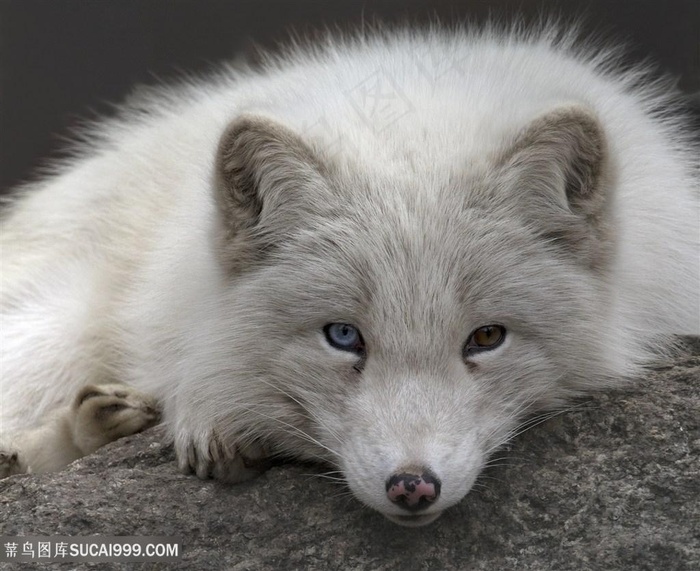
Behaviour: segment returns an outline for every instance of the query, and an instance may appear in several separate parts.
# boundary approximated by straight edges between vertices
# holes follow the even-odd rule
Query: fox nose
[[[437,500],[440,494],[441,482],[428,468],[422,468],[414,471],[398,472],[390,476],[386,482],[386,491],[388,499],[407,511],[419,511],[425,509]]]

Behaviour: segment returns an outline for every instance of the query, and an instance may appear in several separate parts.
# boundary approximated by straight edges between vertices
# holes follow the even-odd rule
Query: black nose
[[[437,500],[440,494],[441,484],[439,479],[428,469],[420,469],[415,471],[395,473],[386,480],[386,492],[389,499],[403,509],[410,511],[419,511],[425,509]]]

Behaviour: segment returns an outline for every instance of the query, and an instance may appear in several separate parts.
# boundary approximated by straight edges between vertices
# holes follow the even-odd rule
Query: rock
[[[700,569],[700,338],[689,339],[690,350],[666,366],[658,366],[630,390],[597,394],[525,432],[498,454],[469,497],[430,526],[412,529],[397,526],[355,500],[344,487],[322,477],[322,466],[278,465],[255,480],[233,487],[178,474],[171,445],[166,445],[162,427],[116,442],[56,473],[13,477],[0,481],[0,536],[84,536],[88,535],[175,536],[182,539],[183,553],[179,561],[147,563],[146,569],[316,570],[580,570],[587,569],[677,571]],[[60,563],[51,568],[88,570],[94,563]],[[40,568],[38,563],[24,563],[22,569]]]

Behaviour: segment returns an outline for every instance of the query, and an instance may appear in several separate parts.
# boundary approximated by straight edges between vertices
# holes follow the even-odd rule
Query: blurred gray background
[[[379,20],[388,23],[425,22],[436,16],[447,22],[468,18],[479,22],[490,15],[506,19],[516,14],[535,19],[541,12],[584,17],[584,29],[628,42],[631,60],[650,59],[678,80],[679,85],[687,94],[700,94],[700,2],[696,0],[590,0],[559,2],[496,0],[367,0],[363,2],[341,0],[0,0],[0,193],[8,192],[16,183],[32,179],[32,173],[46,158],[57,157],[70,131],[86,119],[114,112],[110,104],[121,100],[135,83],[151,84],[178,77],[182,72],[208,71],[216,62],[255,51],[254,45],[269,49],[287,38],[290,30],[309,35],[327,25],[350,29],[364,22]]]

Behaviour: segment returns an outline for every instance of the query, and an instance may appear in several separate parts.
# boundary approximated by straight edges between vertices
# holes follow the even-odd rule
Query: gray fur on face
[[[502,443],[525,415],[540,408],[554,406],[581,389],[605,383],[612,373],[598,356],[605,341],[591,315],[604,312],[609,302],[595,275],[608,261],[595,258],[609,248],[605,231],[604,142],[599,126],[588,112],[571,107],[534,120],[488,168],[436,181],[414,176],[400,181],[337,170],[314,157],[307,146],[268,122],[248,119],[245,143],[226,134],[222,148],[229,177],[222,209],[233,244],[239,240],[236,228],[264,239],[263,262],[236,282],[234,306],[241,312],[229,344],[236,361],[234,388],[240,393],[221,398],[220,430],[240,440],[242,432],[300,456],[342,465],[353,488],[353,466],[381,464],[385,456],[403,464],[424,462],[416,450],[442,450],[438,463],[449,464],[449,451],[467,441],[470,458],[456,457],[476,474],[490,451]],[[327,322],[351,323],[362,331],[368,354],[359,369],[356,356],[329,348],[320,332]],[[471,331],[494,322],[507,328],[507,344],[490,354],[464,362],[463,347]],[[253,409],[231,413],[231,401],[259,402]],[[247,203],[225,202],[245,191]],[[383,477],[391,468],[388,463],[375,471]],[[248,163],[236,163],[233,153],[238,153]],[[390,410],[398,401],[415,403]]]

